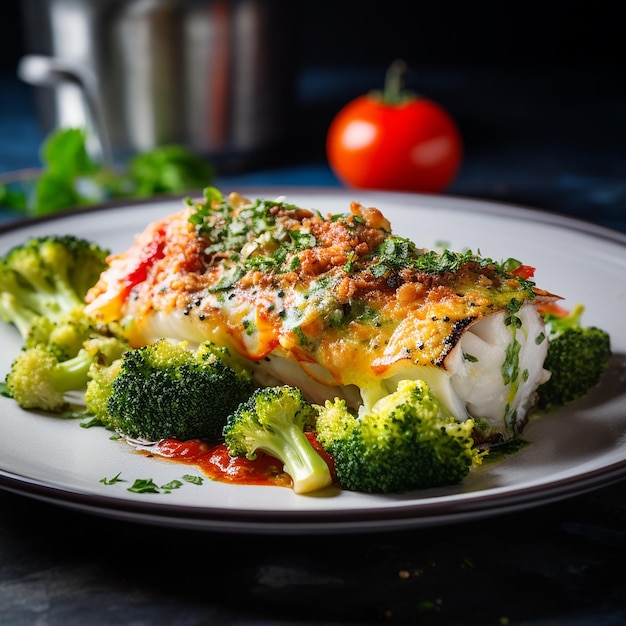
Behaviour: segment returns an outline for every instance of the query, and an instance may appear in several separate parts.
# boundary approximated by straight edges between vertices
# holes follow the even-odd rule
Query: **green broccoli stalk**
[[[68,410],[69,406],[65,398],[65,392],[81,388],[81,381],[87,381],[87,373],[92,361],[91,357],[84,351],[72,359],[65,361],[59,361],[53,353],[42,347],[33,347],[20,353],[14,361],[6,378],[7,392],[23,409],[38,409],[58,413]]]
[[[568,315],[560,317],[552,314],[545,314],[546,329],[549,342],[544,368],[551,372],[551,378],[538,388],[538,408],[545,409],[558,407],[583,397],[598,383],[608,366],[611,355],[610,337],[607,332],[596,327],[585,327],[580,323],[584,309],[583,305],[577,304]]]
[[[119,358],[129,347],[124,341],[114,337],[98,337],[86,341],[74,357],[64,360],[59,360],[53,351],[41,345],[23,350],[14,360],[5,381],[8,394],[24,409],[37,409],[55,413],[60,413],[70,409],[65,394],[70,391],[84,391],[89,379],[89,370],[95,363],[108,364]]]
[[[484,453],[475,449],[472,434],[475,425],[473,420],[457,421],[430,392],[426,382],[419,380],[406,380],[399,383],[396,391],[379,400],[369,411],[358,416],[349,410],[344,400],[336,399],[320,407],[316,427],[318,441],[333,458],[338,481],[343,489],[371,493],[393,493],[460,483],[473,467],[481,463]]]
[[[24,341],[29,340],[32,330],[39,320],[47,319],[42,317],[40,313],[31,308],[24,306],[24,301],[12,292],[17,290],[18,285],[12,286],[12,277],[7,277],[0,266],[0,319],[8,324],[12,324],[17,330]],[[7,288],[14,290],[12,291],[6,291]]]
[[[154,343],[128,351],[119,360],[108,367],[93,366],[85,394],[86,409],[106,427],[113,429],[130,438],[154,441],[170,438],[182,440],[199,439],[210,441],[221,440],[222,429],[228,416],[239,404],[250,396],[254,389],[251,374],[236,361],[227,350],[206,341],[193,351],[187,344],[162,339]]]
[[[106,260],[108,252],[94,243],[70,235],[62,236],[33,237],[8,251],[0,260],[0,319],[15,326],[26,343],[37,325],[49,330],[62,319],[76,311],[83,312],[85,294],[97,281],[101,273],[107,266]]]
[[[244,456],[252,460],[256,458],[257,452],[261,451],[280,460],[284,465],[284,471],[291,477],[294,492],[301,494],[319,490],[332,484],[332,476],[328,465],[316,450],[305,434],[305,429],[313,423],[316,415],[315,407],[307,402],[303,394],[298,388],[287,386],[277,386],[257,389],[247,401],[241,404],[235,412],[229,416],[223,431],[225,443],[231,456]]]

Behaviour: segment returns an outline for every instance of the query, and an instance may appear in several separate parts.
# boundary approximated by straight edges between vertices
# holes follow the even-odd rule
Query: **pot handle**
[[[78,64],[55,57],[39,55],[25,55],[19,61],[17,71],[18,76],[25,82],[35,86],[53,87],[64,82],[77,85],[81,90],[97,136],[103,164],[111,169],[115,167],[107,130],[94,79],[88,70]]]

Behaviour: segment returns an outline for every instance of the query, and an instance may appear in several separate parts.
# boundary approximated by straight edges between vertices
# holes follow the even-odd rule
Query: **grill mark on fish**
[[[443,342],[445,347],[438,358],[433,361],[433,365],[440,367],[445,366],[445,361],[450,353],[460,340],[466,328],[468,328],[472,323],[476,321],[477,317],[469,317],[467,318],[455,321],[452,326],[452,332],[446,337],[445,337]]]

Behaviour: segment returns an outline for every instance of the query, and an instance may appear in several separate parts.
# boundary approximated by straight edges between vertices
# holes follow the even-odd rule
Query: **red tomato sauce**
[[[258,452],[256,459],[252,460],[242,457],[233,457],[229,455],[226,445],[222,443],[216,444],[209,444],[200,440],[181,441],[174,439],[166,439],[159,442],[150,448],[149,455],[161,457],[176,462],[196,467],[211,479],[222,482],[250,485],[267,485],[292,487],[291,477],[283,471],[283,463],[276,458],[262,452]],[[309,440],[329,466],[332,474],[333,468],[332,458],[319,445],[313,433],[306,433]]]
[[[127,274],[124,279],[124,294],[128,295],[133,287],[147,279],[149,268],[157,261],[161,259],[164,255],[166,234],[164,229],[160,229],[154,233],[154,238],[141,252],[141,256],[135,260],[135,263],[128,270]]]

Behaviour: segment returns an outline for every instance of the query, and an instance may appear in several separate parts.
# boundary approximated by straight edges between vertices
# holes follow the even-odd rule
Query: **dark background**
[[[448,191],[453,194],[534,206],[595,220],[615,228],[626,215],[626,78],[623,62],[625,47],[620,2],[610,0],[557,2],[530,0],[523,2],[469,2],[402,0],[363,0],[356,2],[337,0],[284,0],[287,7],[297,1],[300,13],[295,55],[299,65],[297,91],[299,107],[288,145],[235,184],[265,184],[279,170],[279,184],[337,184],[325,161],[325,134],[334,114],[352,98],[383,85],[385,70],[394,59],[403,58],[411,69],[406,82],[414,91],[443,105],[456,120],[464,140],[464,159],[459,175]],[[4,115],[13,136],[0,136],[0,148],[12,156],[12,166],[0,160],[0,170],[39,166],[31,112],[15,109],[33,107],[27,86],[0,99],[0,119]],[[18,0],[0,0],[0,77],[15,79],[16,64],[26,48]],[[299,167],[316,166],[315,175],[303,180]],[[20,141],[18,134],[28,134],[28,141]]]
[[[596,67],[602,69],[622,67],[621,57],[624,53],[623,24],[619,10],[620,2],[606,0],[593,2],[586,1],[552,2],[533,0],[522,2],[468,2],[404,0],[363,0],[356,2],[337,0],[302,0],[299,4],[302,16],[300,34],[300,58],[303,65],[356,65],[386,64],[400,56],[416,66],[452,65],[461,67],[475,65],[503,67]],[[13,71],[24,47],[19,0],[1,0],[0,5],[0,70]]]
[[[426,624],[437,626],[500,624],[546,626],[610,626],[626,623],[624,552],[626,545],[626,485],[623,481],[603,489],[535,509],[457,525],[364,535],[263,538],[154,528],[79,514],[6,492],[0,492],[0,623],[15,626],[44,621],[51,626],[105,625],[126,623],[174,626],[277,624]],[[324,132],[333,113],[352,96],[381,85],[387,64],[402,57],[414,68],[415,89],[448,107],[462,129],[466,153],[461,172],[450,193],[526,205],[589,219],[626,232],[626,83],[623,64],[624,26],[619,1],[521,2],[378,1],[305,0],[301,4],[299,39],[301,124],[281,165],[246,174],[238,179],[250,184],[336,184],[324,161]],[[35,115],[27,87],[16,85],[15,69],[24,47],[18,0],[0,0],[0,171],[37,165]],[[222,546],[227,558],[215,556],[215,546]]]

